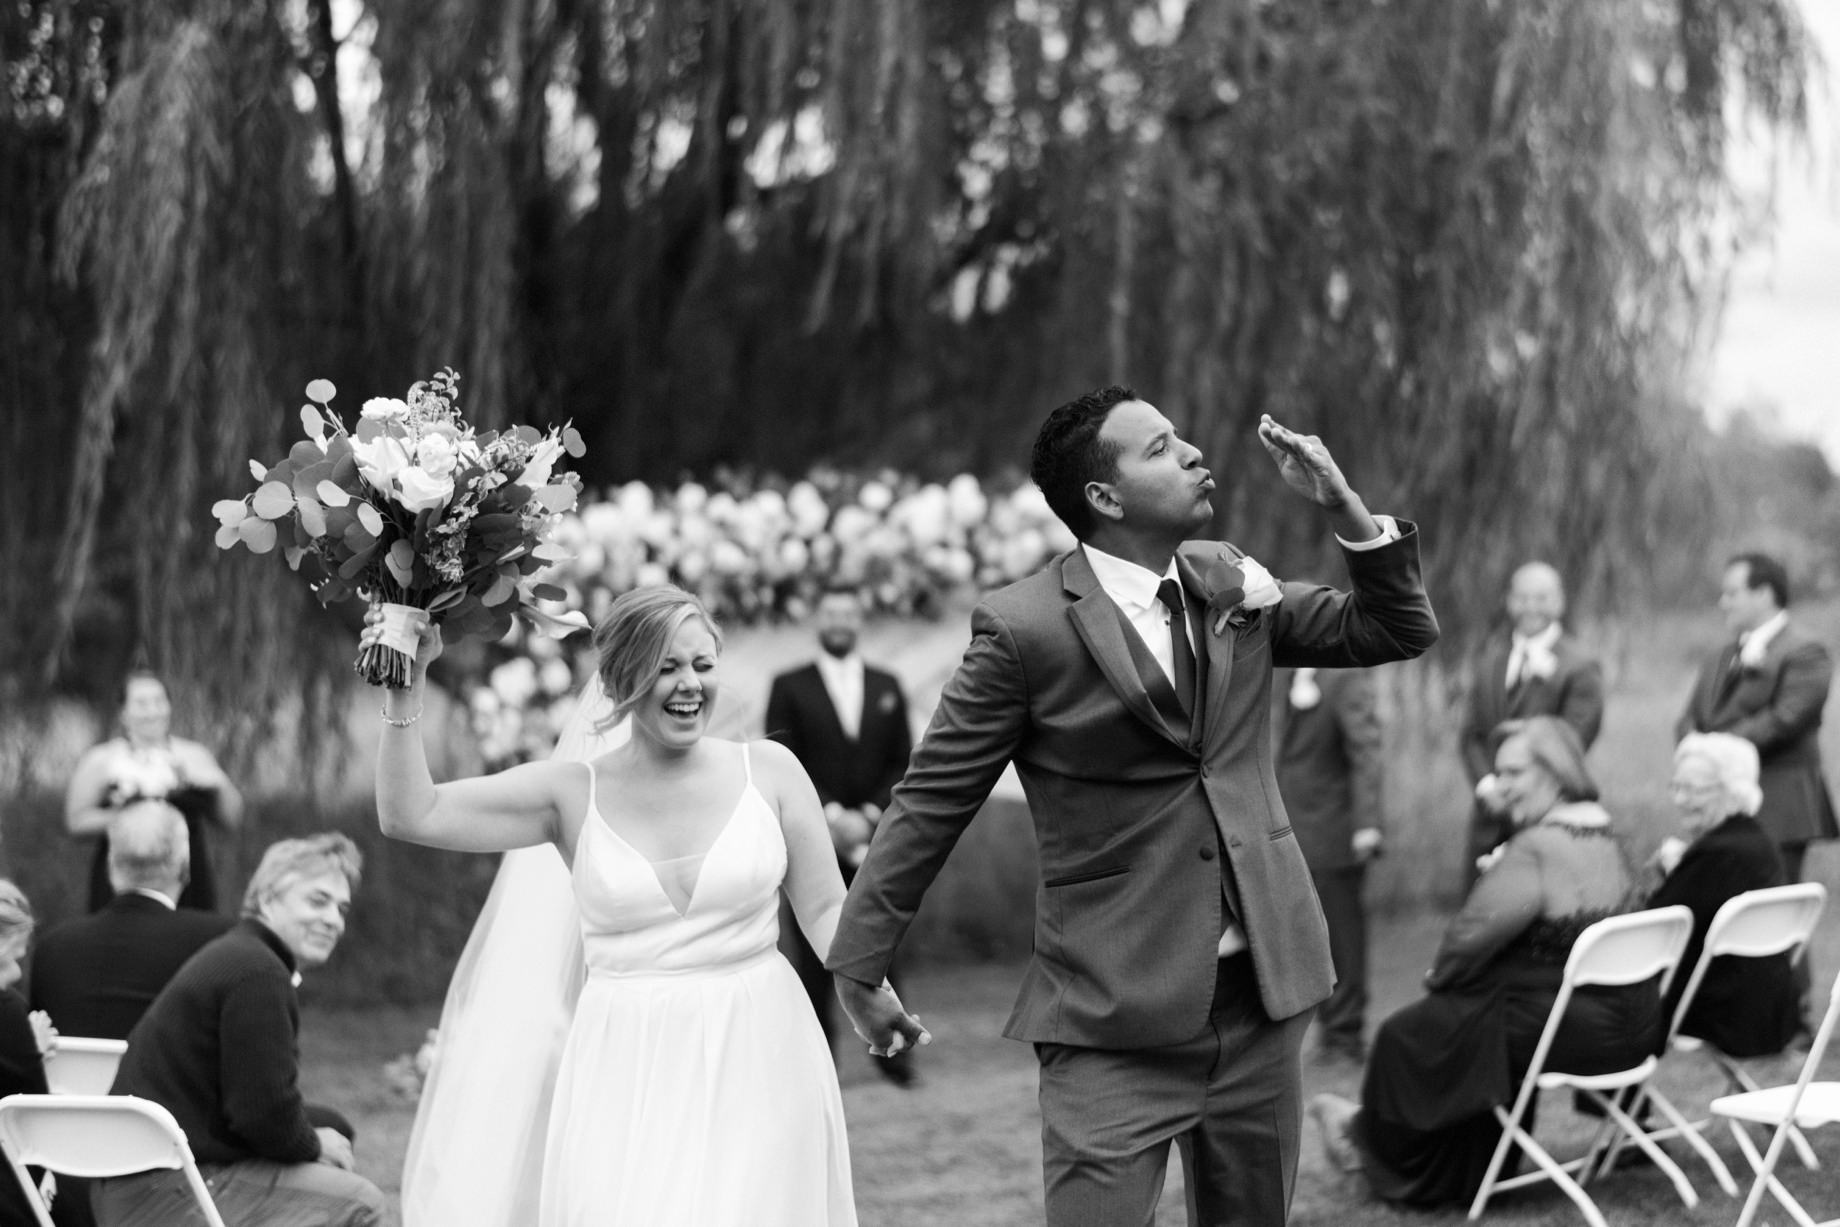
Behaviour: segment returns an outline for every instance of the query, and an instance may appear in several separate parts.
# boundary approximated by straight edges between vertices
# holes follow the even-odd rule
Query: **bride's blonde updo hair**
[[[598,660],[597,671],[604,690],[613,705],[609,714],[596,724],[596,732],[604,732],[623,719],[651,688],[676,633],[687,620],[698,617],[714,638],[719,652],[723,642],[721,630],[703,603],[693,594],[669,583],[636,587],[617,598],[591,634]]]

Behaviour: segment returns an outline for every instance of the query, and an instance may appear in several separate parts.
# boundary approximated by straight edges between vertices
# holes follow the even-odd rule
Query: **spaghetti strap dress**
[[[622,838],[597,809],[593,765],[589,764],[589,798],[572,868],[572,887],[582,916],[587,977],[561,1063],[550,1123],[540,1211],[541,1227],[853,1227],[856,1221],[841,1099],[830,1050],[796,974],[778,950],[779,893],[789,863],[778,816],[755,786],[743,745],[747,784],[712,845],[699,857],[653,863]]]

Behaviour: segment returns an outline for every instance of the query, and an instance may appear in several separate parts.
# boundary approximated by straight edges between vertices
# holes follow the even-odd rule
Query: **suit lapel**
[[[1063,590],[1074,599],[1069,611],[1074,628],[1104,676],[1129,710],[1147,725],[1176,744],[1182,744],[1158,714],[1133,661],[1120,611],[1098,582],[1082,550],[1076,547],[1062,563]]]

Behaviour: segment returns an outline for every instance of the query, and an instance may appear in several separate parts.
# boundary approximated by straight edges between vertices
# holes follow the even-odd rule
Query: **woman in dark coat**
[[[1652,863],[1664,877],[1649,896],[1648,906],[1686,905],[1694,914],[1693,932],[1665,1004],[1665,1017],[1671,1019],[1694,966],[1698,963],[1711,919],[1728,900],[1742,892],[1784,884],[1785,876],[1774,842],[1753,817],[1761,801],[1758,752],[1752,742],[1728,733],[1693,733],[1682,739],[1675,753],[1671,793],[1684,836],[1663,841]],[[1781,1053],[1800,1026],[1799,994],[1787,954],[1760,958],[1719,957],[1709,966],[1680,1029],[1737,1058]]]
[[[1425,1206],[1471,1201],[1502,1134],[1492,1109],[1513,1102],[1556,997],[1572,945],[1588,925],[1639,906],[1639,893],[1584,764],[1582,745],[1573,729],[1552,716],[1506,723],[1495,762],[1500,791],[1517,830],[1487,866],[1446,933],[1425,982],[1428,995],[1385,1020],[1374,1040],[1359,1105],[1335,1095],[1318,1095],[1310,1105],[1332,1160],[1345,1170],[1361,1170],[1375,1195],[1390,1201]],[[1637,1064],[1658,1044],[1663,1024],[1654,983],[1577,989],[1547,1057],[1547,1068],[1585,1074],[1615,1071]]]

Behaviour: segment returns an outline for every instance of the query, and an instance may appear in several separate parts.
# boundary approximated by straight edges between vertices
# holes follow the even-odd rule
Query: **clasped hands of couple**
[[[1316,435],[1301,435],[1280,425],[1268,414],[1261,417],[1257,433],[1287,486],[1318,504],[1330,515],[1334,531],[1346,541],[1369,541],[1382,531],[1352,490],[1324,443]],[[836,973],[834,979],[838,997],[857,1035],[867,1043],[872,1056],[893,1057],[908,1049],[930,1043],[932,1037],[916,1016],[907,1012],[893,989],[885,980],[878,986]]]

